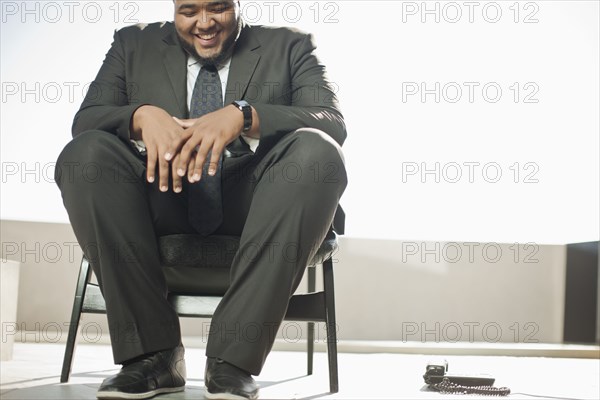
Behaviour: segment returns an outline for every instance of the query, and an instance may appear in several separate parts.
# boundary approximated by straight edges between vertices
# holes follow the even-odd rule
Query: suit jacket
[[[255,108],[259,116],[261,137],[258,152],[269,147],[285,134],[303,127],[315,128],[323,131],[342,146],[346,136],[346,129],[333,86],[326,76],[325,69],[314,53],[315,47],[311,35],[287,28],[276,28],[244,25],[234,48],[224,100],[226,105],[235,100],[245,99]],[[180,118],[188,118],[187,91],[187,54],[180,45],[173,22],[131,25],[116,32],[113,43],[74,120],[72,131],[74,137],[88,130],[102,130],[114,134],[129,143],[131,118],[136,109],[145,104],[155,105]],[[343,214],[340,208],[336,216],[336,231],[343,234]]]
[[[341,145],[346,138],[346,130],[333,87],[327,79],[324,67],[314,54],[315,47],[311,36],[288,28],[273,28],[244,25],[234,49],[224,100],[226,105],[235,100],[246,99],[256,110],[260,119],[261,144],[275,141],[283,135],[303,127],[321,129]],[[127,27],[116,32],[113,43],[95,80],[91,85],[82,105],[75,117],[73,127],[73,136],[92,129],[105,130],[126,140],[130,138],[130,121],[135,110],[142,105],[149,104],[162,108],[172,115],[181,118],[188,118],[187,91],[187,54],[180,45],[173,22],[164,22]]]

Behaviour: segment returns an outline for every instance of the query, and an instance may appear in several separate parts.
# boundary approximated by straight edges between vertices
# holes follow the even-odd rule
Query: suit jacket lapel
[[[234,53],[231,60],[230,69],[228,78],[224,104],[229,104],[235,100],[240,100],[244,97],[250,81],[255,71],[261,57],[260,52],[260,44],[249,26],[244,25],[235,46]]]
[[[177,104],[183,118],[188,118],[187,93],[187,56],[180,44],[175,30],[173,26],[171,31],[166,34],[163,40],[166,45],[163,55],[163,62],[169,78]]]

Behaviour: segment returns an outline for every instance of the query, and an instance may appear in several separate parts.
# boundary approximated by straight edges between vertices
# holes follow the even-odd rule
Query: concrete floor
[[[508,386],[512,391],[510,399],[556,398],[565,399],[600,399],[600,359],[586,359],[490,356],[463,356],[455,355],[440,357],[429,355],[407,354],[361,354],[343,353],[339,355],[340,392],[332,395],[328,393],[327,357],[325,353],[316,353],[314,375],[305,376],[305,353],[274,351],[269,357],[262,374],[257,379],[261,387],[261,399],[440,399],[461,397],[456,395],[443,395],[427,390],[422,378],[427,361],[447,359],[451,371],[460,372],[488,373],[496,377],[496,386]],[[66,384],[59,383],[64,344],[15,343],[13,360],[1,363],[0,397],[7,400],[18,399],[57,399],[66,400],[95,399],[95,393],[101,381],[119,370],[112,363],[110,346],[82,344],[77,347],[71,380]],[[188,347],[186,351],[188,378],[186,392],[156,397],[160,399],[203,399],[204,349]],[[480,396],[468,396],[464,399],[476,399]]]

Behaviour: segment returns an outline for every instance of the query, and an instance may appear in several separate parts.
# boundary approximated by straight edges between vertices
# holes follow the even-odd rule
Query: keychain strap
[[[510,389],[506,387],[501,387],[499,388],[491,386],[466,386],[457,384],[452,382],[447,378],[443,378],[442,382],[434,384],[429,384],[429,387],[443,394],[473,394],[495,396],[508,396],[510,393]]]

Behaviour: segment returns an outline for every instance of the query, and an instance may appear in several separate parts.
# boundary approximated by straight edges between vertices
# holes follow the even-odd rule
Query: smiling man
[[[341,147],[346,135],[345,125],[323,65],[317,59],[311,36],[291,29],[250,26],[243,22],[238,1],[178,0],[174,2],[174,22],[141,24],[116,31],[113,43],[75,119],[72,140],[59,155],[56,179],[77,238],[92,266],[105,299],[115,363],[124,365],[118,374],[106,379],[99,388],[98,398],[145,399],[159,394],[185,390],[186,371],[178,317],[167,300],[168,286],[159,260],[158,237],[171,234],[232,235],[240,237],[239,249],[231,263],[230,284],[213,317],[206,350],[205,386],[207,398],[257,398],[259,389],[252,376],[260,373],[277,331],[306,266],[332,226],[338,203],[347,183]],[[87,174],[90,163],[100,170],[93,181]],[[294,176],[288,175],[288,166],[294,166]],[[290,244],[296,251],[290,258]]]
[[[208,13],[213,13],[215,23],[210,25],[204,24],[198,24],[197,17],[201,5],[193,2],[179,2],[177,11],[175,15],[175,26],[183,47],[191,55],[202,64],[220,65],[231,57],[236,39],[242,26],[242,22],[234,4],[227,2],[217,2],[205,6]]]

